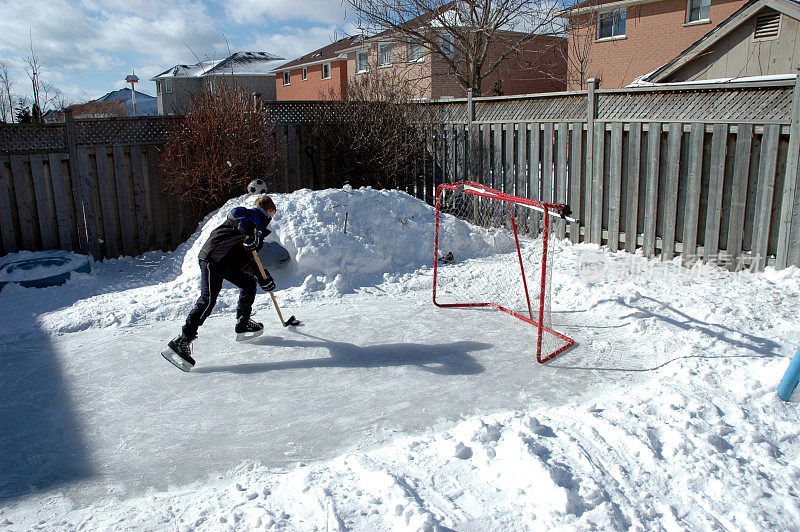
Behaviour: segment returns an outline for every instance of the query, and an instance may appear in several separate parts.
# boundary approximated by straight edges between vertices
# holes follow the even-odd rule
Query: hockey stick
[[[300,322],[294,315],[290,316],[288,320],[284,321],[282,314],[277,301],[272,290],[269,293],[271,297],[278,315],[283,327],[286,327],[290,325],[295,326],[300,324]],[[259,257],[255,249],[252,250],[253,256],[262,276],[263,279],[266,279],[266,273],[262,265]]]

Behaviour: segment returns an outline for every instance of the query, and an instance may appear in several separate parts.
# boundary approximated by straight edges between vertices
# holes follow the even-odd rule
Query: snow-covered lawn
[[[291,266],[273,269],[284,316],[294,314],[304,323],[296,328],[282,328],[267,295],[258,295],[255,318],[265,323],[265,335],[246,344],[233,341],[233,316],[238,292],[227,286],[194,346],[197,367],[186,375],[165,362],[158,353],[178,331],[197,294],[197,250],[230,207],[247,202],[242,196],[207,218],[195,235],[175,252],[93,264],[93,273],[76,275],[64,286],[42,289],[5,286],[0,297],[0,529],[189,529],[398,530],[619,529],[797,529],[800,518],[800,422],[797,393],[787,404],[777,399],[776,387],[800,341],[800,271],[734,274],[708,265],[694,270],[585,245],[558,242],[553,277],[553,319],[556,329],[576,339],[576,347],[541,366],[530,350],[536,334],[520,321],[495,311],[438,309],[431,303],[433,210],[401,192],[344,189],[278,195],[273,236],[293,254]],[[587,262],[607,267],[591,279],[577,270]]]

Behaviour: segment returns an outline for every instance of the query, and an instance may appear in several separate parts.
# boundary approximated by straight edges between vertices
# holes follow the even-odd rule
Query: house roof
[[[153,116],[158,115],[157,106],[157,98],[136,90],[136,98],[137,116]],[[121,101],[125,105],[128,116],[133,116],[132,93],[131,88],[124,88],[119,90],[110,92],[96,99],[97,102]]]
[[[284,60],[284,58],[265,52],[245,52],[236,53],[222,60],[205,60],[193,65],[177,65],[151,78],[151,81],[168,78],[195,78],[211,76],[232,75],[275,75],[271,72],[278,62]]]
[[[602,11],[642,4],[664,1],[665,0],[584,0],[557,13],[558,16],[566,17],[573,16],[596,11]]]
[[[363,36],[357,35],[344,38],[318,49],[278,67],[273,69],[273,72],[280,72],[308,65],[335,60],[346,60],[346,55],[342,57],[344,50],[351,47],[361,40]]]
[[[94,100],[100,102],[113,101],[120,101],[131,100],[132,95],[130,88],[124,88],[110,92]],[[135,91],[138,105],[139,102],[144,102],[150,100],[157,101],[156,97],[138,91]]]
[[[800,2],[793,0],[751,0],[743,6],[720,24],[679,54],[676,58],[657,69],[652,73],[641,79],[646,82],[660,82],[673,73],[706,51],[716,43],[746,22],[757,13],[767,7],[800,21]]]

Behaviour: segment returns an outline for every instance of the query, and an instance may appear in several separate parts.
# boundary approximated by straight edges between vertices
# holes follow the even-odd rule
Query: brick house
[[[443,98],[464,97],[466,93],[451,68],[442,56],[429,50],[421,42],[416,42],[403,36],[386,31],[371,37],[354,36],[342,39],[275,69],[277,100],[305,100],[343,98],[347,95],[348,86],[359,81],[363,75],[389,75],[393,82],[407,84],[412,98],[423,100],[433,100]],[[522,44],[520,51],[504,59],[492,74],[483,79],[482,91],[485,96],[499,93],[508,95],[560,91],[565,89],[566,65],[566,38],[542,34]],[[434,13],[414,18],[404,24],[424,29],[431,41],[441,42],[445,53],[448,48],[455,54],[451,36],[434,25]],[[507,31],[496,34],[500,38],[490,45],[486,64],[494,64],[516,39],[526,38],[528,34]]]
[[[569,20],[568,71],[568,90],[579,90],[585,88],[585,81],[590,78],[600,78],[602,88],[620,88],[655,70],[676,57],[743,6],[747,0],[587,0],[561,12],[561,16]]]
[[[414,97],[423,100],[465,97],[466,93],[448,63],[438,53],[427,51],[421,43],[385,32],[360,41],[348,51],[348,71],[351,81],[357,81],[359,76],[375,73],[390,75],[397,79],[411,83]],[[495,94],[511,95],[560,91],[565,89],[566,64],[564,58],[566,51],[566,39],[556,36],[541,35],[529,40],[522,45],[520,51],[504,59],[495,70],[482,80],[481,95],[488,96]],[[491,64],[502,56],[510,42],[523,38],[525,34],[507,31],[501,33],[502,39],[490,44],[487,64]],[[452,48],[450,35],[435,28],[430,28],[428,39],[439,39],[443,49]]]
[[[263,100],[275,100],[275,73],[271,71],[283,58],[264,52],[238,52],[222,60],[206,60],[193,65],[177,65],[151,78],[156,84],[158,113],[162,115],[183,114],[188,110],[193,96],[204,90],[217,90],[224,86],[231,86],[249,93],[258,93]]]
[[[346,93],[348,76],[347,72],[347,55],[343,51],[349,48],[359,40],[361,36],[354,36],[344,38],[287,63],[273,70],[276,75],[275,84],[276,99],[280,101],[294,100],[342,99]]]

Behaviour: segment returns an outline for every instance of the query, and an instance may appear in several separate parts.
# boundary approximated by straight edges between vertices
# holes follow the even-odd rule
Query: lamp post
[[[135,74],[135,70],[134,73],[126,77],[125,81],[131,83],[132,97],[133,116],[136,117],[137,115],[135,97],[135,84],[140,80]]]

